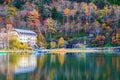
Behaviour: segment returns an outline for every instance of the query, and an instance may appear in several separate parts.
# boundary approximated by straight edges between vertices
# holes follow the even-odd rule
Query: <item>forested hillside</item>
[[[88,36],[93,35],[91,36],[95,39],[91,40],[90,45],[99,46],[104,46],[109,44],[120,45],[120,40],[119,42],[120,34],[119,28],[120,26],[120,1],[118,0],[66,0],[68,1],[64,0],[0,0],[0,31],[4,33],[13,28],[28,29],[35,31],[37,34],[43,36],[47,42],[55,41],[62,37],[64,40],[69,41],[80,41],[89,40],[89,38],[85,36]],[[44,39],[39,39],[42,41],[40,42],[44,42]],[[98,43],[97,44],[97,45],[94,44]],[[79,38],[82,37],[84,38]]]

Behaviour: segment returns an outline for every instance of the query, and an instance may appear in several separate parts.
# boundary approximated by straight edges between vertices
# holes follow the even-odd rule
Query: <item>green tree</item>
[[[120,5],[120,1],[118,0],[106,0],[109,2],[107,3],[114,4]]]
[[[94,2],[98,8],[102,8],[100,9],[104,8],[104,7],[106,3],[102,0],[95,0]]]
[[[63,17],[61,13],[57,11],[56,7],[53,7],[51,13],[52,11],[52,17],[54,20],[58,20],[58,21],[62,22]]]
[[[118,21],[118,26],[120,29],[120,18]]]
[[[26,0],[14,0],[13,3],[13,4],[16,8],[21,9],[22,7],[26,2]]]
[[[3,4],[4,2],[4,0],[0,0],[0,4]]]

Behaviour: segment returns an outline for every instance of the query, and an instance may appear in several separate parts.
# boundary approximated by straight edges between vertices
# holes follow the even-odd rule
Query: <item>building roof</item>
[[[14,28],[16,29],[12,29],[18,32],[19,33],[27,34],[31,34],[36,35],[36,33],[34,31],[30,30],[18,29]]]

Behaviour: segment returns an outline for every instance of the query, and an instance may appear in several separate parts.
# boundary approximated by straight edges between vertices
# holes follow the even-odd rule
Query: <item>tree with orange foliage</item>
[[[36,26],[39,31],[40,31],[40,27],[39,29],[40,25],[40,21],[39,18],[40,20],[40,15],[38,11],[39,10],[34,9],[34,10],[29,12],[29,15],[27,19],[29,24],[32,28],[33,29],[35,29]]]
[[[65,8],[64,10],[64,14],[67,15],[69,15],[70,11],[70,9],[69,8]]]
[[[112,21],[109,17],[107,20],[108,25],[109,24],[113,22]]]
[[[101,35],[96,36],[96,39],[94,40],[93,41],[94,44],[98,46],[103,46],[105,42],[105,36]]]
[[[105,40],[105,36],[99,35],[96,37],[96,40]]]

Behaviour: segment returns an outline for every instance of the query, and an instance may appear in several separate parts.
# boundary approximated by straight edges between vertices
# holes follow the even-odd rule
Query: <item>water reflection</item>
[[[113,54],[99,53],[95,54],[91,53],[87,53],[73,54],[69,53],[67,54],[48,54],[37,56],[29,55],[12,55],[10,58],[10,67],[9,65],[10,72],[12,76],[11,80],[120,80],[120,54],[111,53]],[[7,57],[1,55],[0,58],[0,80],[6,80],[7,70]],[[31,68],[30,69],[30,70],[27,69]],[[17,74],[15,73],[16,71],[17,73]],[[8,80],[10,80],[9,78]]]

